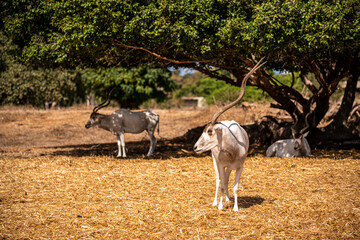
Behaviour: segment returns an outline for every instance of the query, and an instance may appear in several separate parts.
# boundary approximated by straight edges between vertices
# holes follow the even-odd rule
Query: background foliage
[[[177,86],[175,82],[170,80],[171,72],[166,69],[152,68],[149,66],[141,66],[129,69],[121,68],[103,68],[79,70],[69,70],[60,68],[52,69],[35,69],[28,66],[17,61],[19,50],[15,44],[0,31],[0,51],[1,55],[0,62],[0,104],[8,104],[21,105],[26,104],[41,107],[43,107],[45,102],[56,102],[63,106],[68,106],[77,103],[85,102],[85,95],[94,94],[98,97],[100,101],[104,100],[107,90],[114,88],[112,99],[116,100],[122,107],[129,108],[137,108],[141,104],[151,98],[159,102],[164,101],[169,93],[174,90]]]
[[[84,94],[79,87],[81,86],[81,80],[77,72],[72,71],[42,70],[29,70],[21,65],[14,65],[10,70],[0,74],[0,104],[5,104],[24,105],[24,104],[36,106],[44,106],[44,102],[56,102],[64,106],[68,106],[81,101],[84,99]]]
[[[44,106],[45,101],[50,102],[56,101],[62,105],[70,105],[83,100],[85,95],[81,78],[78,72],[76,71],[61,69],[54,70],[48,69],[32,69],[16,61],[16,57],[19,49],[0,31],[0,51],[1,55],[0,62],[0,104],[8,104],[21,105],[26,104],[36,106]]]
[[[137,108],[144,102],[150,99],[155,99],[158,103],[166,100],[168,94],[176,88],[177,86],[175,82],[169,79],[171,75],[170,71],[165,69],[153,68],[143,66],[141,67],[126,69],[122,68],[88,69],[82,71],[82,77],[88,93],[93,92],[96,96],[100,96],[102,100],[106,98],[106,94],[110,89],[114,89],[111,95],[111,99],[116,100],[121,107],[126,108]]]
[[[238,97],[241,88],[207,76],[199,73],[195,73],[187,74],[183,76],[179,76],[179,73],[174,72],[173,77],[179,85],[181,87],[173,93],[175,98],[180,98],[184,96],[200,96],[205,97],[207,104],[213,104],[215,99],[216,102],[224,103],[232,101]],[[265,92],[255,87],[251,86],[247,86],[245,95],[243,101],[251,102],[260,101],[272,101],[271,97]],[[292,82],[292,76],[290,73],[276,74],[272,74],[280,81],[287,86],[291,86]],[[301,91],[304,86],[301,81],[299,77],[299,73],[295,73],[294,78],[295,76],[294,86],[293,86],[296,90]]]

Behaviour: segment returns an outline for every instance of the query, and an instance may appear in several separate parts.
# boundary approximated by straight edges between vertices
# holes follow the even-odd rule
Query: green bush
[[[44,105],[45,102],[57,102],[63,106],[69,106],[76,102],[80,102],[84,100],[84,94],[80,91],[82,86],[80,77],[76,71],[44,70],[30,70],[19,64],[13,64],[8,70],[0,74],[0,104],[24,105],[25,104],[39,107]]]

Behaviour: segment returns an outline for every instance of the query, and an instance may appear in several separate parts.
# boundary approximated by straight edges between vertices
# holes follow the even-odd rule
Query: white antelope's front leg
[[[220,211],[223,207],[223,198],[226,186],[226,184],[225,179],[226,181],[225,170],[224,168],[220,163],[218,169],[219,170],[220,180],[220,187],[221,185],[220,190],[221,188],[220,200],[218,208]]]
[[[117,135],[118,149],[118,153],[117,157],[126,157],[125,146],[125,141],[124,134],[125,133],[121,132]]]
[[[213,206],[216,206],[218,202],[217,201],[218,195],[218,191],[220,187],[220,178],[219,174],[218,165],[214,156],[215,155],[212,155],[213,159],[213,161],[216,177],[216,190],[214,199],[213,204]]]

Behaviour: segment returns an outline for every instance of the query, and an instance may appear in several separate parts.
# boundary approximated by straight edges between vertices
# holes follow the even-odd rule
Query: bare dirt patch
[[[314,150],[310,158],[266,158],[262,151],[253,151],[247,159],[240,182],[239,213],[232,212],[232,200],[225,204],[225,209],[221,211],[211,206],[215,190],[215,175],[210,154],[194,155],[189,143],[181,142],[181,138],[188,130],[205,124],[210,118],[215,109],[193,110],[189,109],[175,110],[154,110],[160,114],[160,140],[153,158],[144,158],[149,146],[146,134],[127,135],[128,159],[115,158],[117,149],[114,135],[99,129],[85,129],[84,125],[92,110],[87,108],[72,108],[53,111],[45,111],[28,108],[6,108],[0,108],[0,239],[7,239],[176,239],[360,239],[360,233],[360,163],[360,153],[355,150]],[[223,118],[233,119],[242,124],[248,123],[266,114],[277,116],[277,113],[263,105],[254,108],[229,110]],[[234,180],[232,173],[230,181],[231,188]],[[110,114],[114,109],[104,109]],[[230,188],[230,197],[234,196]]]
[[[110,133],[101,129],[95,128],[85,129],[85,125],[92,111],[92,108],[84,107],[78,107],[47,111],[29,108],[1,107],[0,112],[0,150],[3,156],[14,157],[32,157],[52,154],[59,155],[81,156],[92,155],[116,155],[117,148],[116,143],[116,137]],[[210,120],[212,115],[216,110],[215,106],[210,108],[198,109],[189,108],[185,109],[158,109],[154,111],[160,115],[160,136],[156,132],[156,137],[160,140],[157,145],[156,157],[162,157],[166,152],[166,148],[174,143],[176,149],[185,148],[177,144],[193,144],[198,136],[194,136],[186,142],[177,142],[171,141],[175,138],[183,136],[188,130],[205,124]],[[280,115],[280,112],[269,108],[268,104],[264,105],[255,105],[244,108],[237,108],[231,109],[220,118],[234,120],[242,124],[249,123],[265,115]],[[139,134],[126,134],[125,138],[126,142],[127,150],[130,156],[141,157],[146,154],[149,147],[149,139],[146,132]],[[101,113],[110,114],[116,110],[116,108],[101,109]]]

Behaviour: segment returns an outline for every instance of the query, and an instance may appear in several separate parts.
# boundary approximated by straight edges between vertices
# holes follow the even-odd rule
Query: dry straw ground
[[[239,213],[232,212],[232,202],[225,203],[225,209],[221,211],[211,206],[215,189],[214,171],[210,154],[193,155],[189,143],[171,139],[184,135],[188,129],[206,124],[215,109],[193,110],[156,110],[160,115],[160,140],[153,158],[144,157],[149,146],[146,134],[127,135],[128,159],[115,158],[117,149],[114,135],[99,129],[85,130],[84,125],[92,110],[85,107],[48,111],[25,108],[1,107],[0,114],[0,239],[360,239],[360,153],[355,150],[314,150],[310,158],[266,158],[263,151],[252,151],[246,161],[240,184]],[[222,118],[233,119],[244,125],[265,114],[280,115],[262,104],[244,109],[232,109]],[[228,186],[233,187],[233,173]],[[114,109],[107,109],[103,112],[111,113]]]

